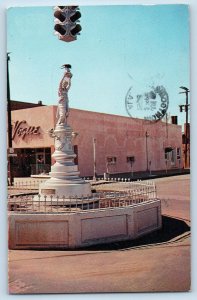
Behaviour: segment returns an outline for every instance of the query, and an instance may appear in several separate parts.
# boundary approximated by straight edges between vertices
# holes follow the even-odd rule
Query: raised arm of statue
[[[58,94],[61,98],[61,95],[65,94],[66,93],[67,93],[71,86],[71,81],[72,75],[70,71],[66,71],[61,81],[60,81]]]

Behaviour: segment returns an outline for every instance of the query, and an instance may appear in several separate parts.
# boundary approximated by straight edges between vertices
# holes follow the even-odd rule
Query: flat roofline
[[[109,116],[115,116],[123,118],[138,120],[147,121],[149,121],[144,119],[138,118],[136,118],[129,116],[114,114],[107,113],[94,111],[82,109],[74,108],[70,107],[70,110],[85,112],[96,114],[98,114],[106,116],[106,115]],[[56,107],[59,105],[50,105],[48,106]]]
[[[92,111],[88,110],[84,110],[75,108],[70,108],[71,110],[75,110],[84,112],[88,112],[98,114],[104,115],[115,116],[122,118],[131,119],[135,120],[140,121],[146,122],[150,124],[150,122],[154,122],[156,121],[145,120],[147,119],[133,117],[129,116],[122,115],[112,114],[100,112]],[[168,123],[168,125],[172,125],[181,126],[183,125],[177,124]],[[166,121],[164,120],[162,121],[161,119],[161,123],[166,123]],[[58,106],[56,105],[55,105],[56,107]]]
[[[92,111],[83,109],[74,108],[70,107],[70,110],[73,111],[78,111],[83,113],[84,112],[100,115],[107,116],[115,116],[121,118],[130,119],[143,122],[149,124],[150,124],[150,121],[145,119],[132,117],[130,116],[120,115],[107,113],[101,112]],[[18,111],[22,110],[26,109],[24,110],[30,109],[42,107],[52,107],[57,108],[58,105],[56,104],[55,106],[54,104],[50,105],[46,105],[40,104],[42,105],[37,104],[37,106],[34,102],[35,106],[33,107],[31,107],[22,109],[18,109]],[[168,123],[168,125],[183,126],[179,124],[174,124]],[[167,123],[165,121],[161,121],[162,125],[163,124]],[[27,103],[25,102],[20,102],[23,103]],[[34,103],[29,103],[32,104]],[[19,102],[18,100],[17,102]],[[153,120],[152,122],[154,122]]]
[[[42,100],[38,100],[35,104],[35,102],[31,102],[21,101],[11,99],[10,101],[12,102],[21,103],[35,105],[48,106],[44,104],[38,104],[40,103],[37,102],[41,101],[41,103],[42,103]]]

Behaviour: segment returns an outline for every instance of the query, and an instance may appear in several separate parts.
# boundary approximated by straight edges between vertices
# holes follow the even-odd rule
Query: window
[[[179,148],[177,148],[177,158],[178,160],[181,159],[181,149]]]
[[[171,153],[173,149],[170,147],[166,147],[165,150],[165,160],[170,160]]]
[[[134,163],[135,161],[135,157],[133,156],[127,156],[127,163]]]
[[[116,164],[117,158],[115,157],[107,157],[107,162],[109,165],[113,165]]]
[[[78,145],[74,145],[73,148],[74,152],[76,155],[76,157],[74,159],[74,164],[77,165],[78,165]]]
[[[171,147],[166,147],[165,150],[165,160],[169,160],[168,161],[172,163],[170,164],[175,164],[176,162],[176,157],[177,159],[176,153],[176,149],[174,149]]]
[[[171,152],[171,163],[174,164],[176,163],[176,149],[173,149]]]

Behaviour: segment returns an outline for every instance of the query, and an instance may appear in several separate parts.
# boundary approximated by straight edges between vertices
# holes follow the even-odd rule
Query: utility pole
[[[8,150],[9,148],[8,155],[8,166],[10,182],[10,184],[11,186],[13,182],[12,165],[12,158],[10,155],[10,150],[12,147],[12,132],[11,115],[11,107],[10,90],[9,73],[9,64],[10,58],[9,54],[11,53],[7,53],[7,123],[8,129],[7,127],[8,133]]]
[[[148,139],[149,135],[147,131],[146,131],[145,135],[146,141],[146,163],[147,167],[146,170],[148,173],[149,169],[149,165],[148,150]]]
[[[93,180],[96,181],[96,140],[97,139],[93,138],[93,155],[94,167],[94,171]]]
[[[181,86],[180,88],[185,91],[181,92],[178,93],[180,94],[185,94],[186,96],[186,101],[185,105],[179,105],[180,109],[180,112],[183,112],[183,108],[186,114],[186,120],[185,137],[185,143],[184,160],[184,164],[185,168],[187,168],[188,162],[188,132],[189,134],[188,129],[188,112],[190,104],[188,104],[188,95],[190,91],[187,87],[185,87]]]

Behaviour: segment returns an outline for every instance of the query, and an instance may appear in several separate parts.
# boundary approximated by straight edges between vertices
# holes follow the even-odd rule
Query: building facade
[[[93,176],[95,170],[97,175],[102,175],[107,172],[111,174],[145,171],[155,171],[178,168],[182,168],[182,137],[181,126],[174,124],[168,124],[160,121],[156,122],[152,122],[141,119],[80,110],[76,109],[70,109],[70,114],[68,120],[69,124],[77,135],[73,140],[74,150],[77,155],[75,162],[78,163],[81,176]],[[48,131],[55,127],[57,106],[38,106],[36,107],[27,108],[12,111],[12,142],[14,151],[16,156],[13,159],[14,176],[29,176],[32,174],[49,173],[51,164],[51,156],[54,150],[54,140],[49,136]]]

